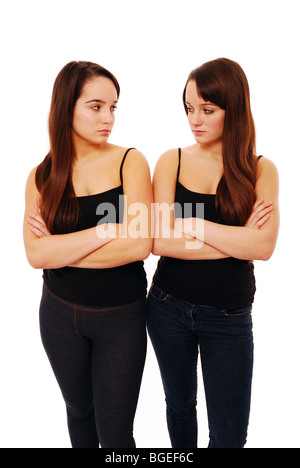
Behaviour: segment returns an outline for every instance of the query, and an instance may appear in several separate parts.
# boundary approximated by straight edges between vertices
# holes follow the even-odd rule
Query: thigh
[[[225,311],[211,311],[211,320],[209,320],[209,311],[204,312],[202,317],[198,324],[198,332],[204,382],[206,394],[211,440],[211,446],[215,448],[241,448],[245,445],[249,420],[253,366],[253,341],[251,308],[237,310],[232,313]]]
[[[149,292],[147,308],[147,324],[148,330],[157,358],[167,399],[168,404],[178,409],[192,405],[195,405],[197,390],[197,377],[198,343],[197,338],[190,326],[185,320],[183,316],[183,310],[180,301],[164,293],[155,286]]]
[[[87,319],[87,326],[88,334],[92,334],[93,347],[92,356],[92,373],[96,421],[100,442],[103,448],[127,448],[133,446],[133,424],[136,411],[146,356],[147,342],[145,319],[146,306],[144,300],[131,305],[99,314],[89,315]]]
[[[71,306],[67,305],[54,297],[44,288],[40,309],[40,326],[42,341],[49,360],[67,405],[74,415],[80,415],[91,412],[93,405],[92,387],[90,366],[91,360],[91,344],[89,340],[78,335],[74,323],[74,311]]]

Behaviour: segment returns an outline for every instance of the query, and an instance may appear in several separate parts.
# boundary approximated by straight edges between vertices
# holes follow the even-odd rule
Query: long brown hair
[[[39,207],[43,218],[51,234],[61,234],[74,231],[78,220],[78,204],[75,194],[72,179],[72,168],[75,155],[72,138],[72,125],[75,105],[82,92],[84,86],[87,81],[97,76],[104,76],[110,79],[115,85],[118,97],[120,93],[120,87],[116,78],[107,70],[99,65],[89,62],[69,62],[61,71],[57,77],[54,85],[49,120],[50,151],[44,160],[38,167],[36,173],[36,185],[40,195]]]
[[[186,95],[187,84],[191,80],[195,80],[199,94],[205,101],[209,101],[226,111],[222,144],[222,151],[224,172],[218,186],[217,191],[216,203],[220,213],[220,222],[230,225],[244,226],[252,211],[256,198],[255,188],[256,184],[257,159],[255,155],[255,127],[250,105],[250,94],[248,81],[244,72],[238,63],[228,59],[223,58],[208,62],[190,73],[183,95],[184,106],[187,114]]]

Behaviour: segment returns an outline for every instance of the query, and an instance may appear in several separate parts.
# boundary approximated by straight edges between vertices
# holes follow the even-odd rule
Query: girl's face
[[[186,94],[186,106],[188,110],[188,119],[192,132],[193,133],[197,143],[211,146],[222,142],[225,116],[225,111],[216,105],[208,101],[204,101],[202,97],[198,93],[197,85],[195,80],[190,80],[187,85]]]
[[[108,78],[100,76],[87,81],[83,88],[82,92],[75,106],[73,118],[73,130],[75,138],[79,139],[89,144],[97,145],[106,143],[112,131],[115,119],[114,114],[118,100],[117,91],[112,81]]]

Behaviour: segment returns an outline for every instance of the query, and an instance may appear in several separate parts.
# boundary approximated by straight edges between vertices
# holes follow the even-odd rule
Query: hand
[[[38,237],[40,238],[48,236],[52,236],[48,229],[43,219],[40,214],[29,213],[28,215],[27,222],[30,226],[30,230]]]
[[[262,199],[259,199],[254,205],[253,210],[245,226],[246,227],[252,228],[259,229],[269,220],[271,211],[273,210],[273,205],[271,201],[267,203]]]

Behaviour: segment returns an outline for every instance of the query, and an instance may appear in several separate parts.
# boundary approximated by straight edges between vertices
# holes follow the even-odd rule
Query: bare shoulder
[[[146,198],[152,196],[151,177],[150,168],[147,160],[145,156],[138,150],[134,149],[129,152],[126,158],[123,169],[123,177],[124,191],[126,194],[130,193],[135,196],[137,195],[145,194]]]
[[[279,176],[277,168],[273,161],[267,158],[263,157],[258,161],[258,166],[257,181],[268,181],[266,180],[272,181],[277,184],[279,180]]]
[[[128,154],[124,165],[124,173],[127,172],[132,172],[136,173],[142,171],[140,170],[147,171],[145,170],[150,171],[148,162],[144,154],[139,151],[140,150],[135,149],[131,149]]]
[[[258,199],[272,200],[272,201],[275,206],[278,202],[279,192],[279,178],[278,171],[275,164],[270,160],[266,158],[261,158],[258,163],[258,171],[257,176],[256,191]]]
[[[172,176],[177,173],[179,160],[178,153],[178,149],[171,149],[163,154],[159,159],[156,165],[155,172],[155,176],[161,175],[165,175]]]
[[[148,162],[144,154],[135,148],[130,150],[127,159],[130,161],[138,162],[144,164],[148,164]]]

